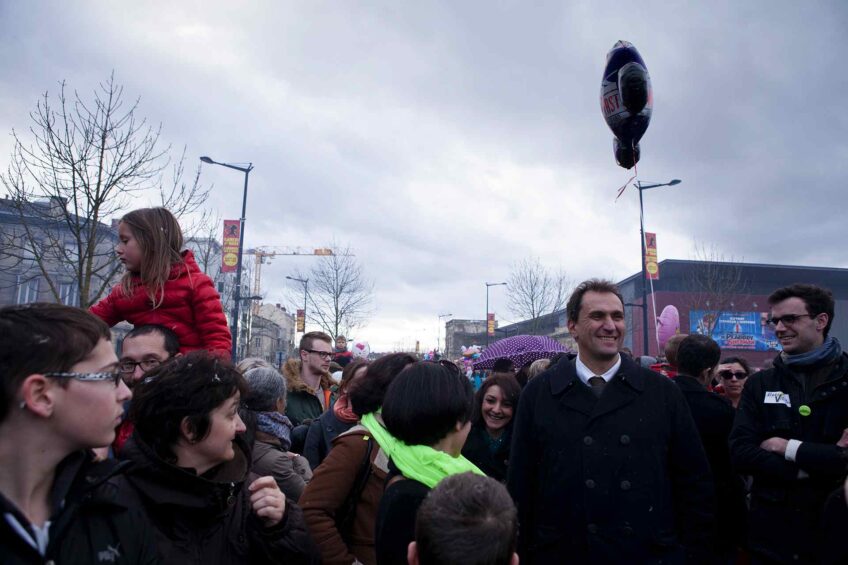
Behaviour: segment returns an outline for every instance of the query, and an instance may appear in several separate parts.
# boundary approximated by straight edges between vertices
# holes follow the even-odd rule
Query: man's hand
[[[760,445],[761,448],[765,450],[783,457],[785,456],[788,440],[777,437],[773,437],[763,441]]]
[[[838,447],[843,448],[848,448],[848,428],[846,428],[843,432],[843,433],[840,439],[836,444]]]
[[[266,527],[270,528],[276,525],[281,521],[285,511],[285,496],[280,490],[274,478],[270,476],[264,476],[251,483],[248,488],[252,494],[250,500],[253,511],[258,517],[262,519]]]

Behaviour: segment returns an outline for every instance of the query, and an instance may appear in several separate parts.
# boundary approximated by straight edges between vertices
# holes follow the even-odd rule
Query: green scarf
[[[424,445],[416,445],[410,446],[392,436],[377,419],[374,413],[369,413],[362,417],[361,424],[366,427],[382,449],[392,460],[405,477],[418,481],[432,489],[443,479],[448,476],[465,472],[470,472],[484,476],[483,472],[463,456],[453,457],[446,453]]]

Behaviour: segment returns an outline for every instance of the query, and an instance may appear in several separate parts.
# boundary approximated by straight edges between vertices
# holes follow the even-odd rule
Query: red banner
[[[296,332],[305,332],[305,310],[299,308],[296,312]]]
[[[222,266],[221,271],[225,273],[232,272],[236,272],[238,263],[238,252],[240,236],[240,220],[224,220],[223,225],[223,229]]]
[[[487,313],[487,336],[495,336],[495,313]]]
[[[645,233],[646,239],[645,263],[646,275],[646,279],[657,280],[659,279],[659,274],[657,248],[656,234],[647,232]]]

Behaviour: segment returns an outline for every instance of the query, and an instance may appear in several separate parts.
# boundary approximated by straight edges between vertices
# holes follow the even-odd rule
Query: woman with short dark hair
[[[406,563],[408,544],[414,540],[416,514],[421,503],[432,488],[447,476],[469,471],[484,475],[477,467],[460,454],[470,429],[473,404],[473,391],[470,381],[458,372],[433,362],[421,362],[404,369],[388,388],[382,411],[382,423],[372,413],[363,417],[362,422],[376,438],[390,458],[387,486],[381,500],[376,523],[376,555],[378,564]]]
[[[317,558],[303,522],[300,510],[294,503],[286,501],[272,476],[257,477],[249,473],[250,460],[249,451],[241,435],[246,429],[239,415],[241,396],[247,392],[247,385],[241,374],[228,362],[204,352],[194,352],[153,370],[136,388],[130,414],[136,430],[120,455],[134,463],[125,479],[127,484],[123,489],[129,496],[139,498],[156,530],[159,551],[167,563],[205,563],[226,564],[270,562],[314,562]]]
[[[488,476],[502,482],[506,480],[512,433],[513,416],[521,391],[521,387],[513,376],[509,375],[490,376],[476,393],[472,418],[472,427],[462,452],[464,456],[480,468]]]
[[[348,565],[357,562],[367,565],[375,565],[374,530],[377,512],[388,472],[388,458],[379,440],[364,425],[357,425],[333,440],[333,447],[320,466],[315,469],[312,481],[307,486],[300,500],[306,521],[313,538],[319,547],[324,565]],[[381,407],[388,387],[406,367],[417,362],[414,357],[405,353],[385,355],[369,364],[362,378],[353,380],[348,390],[351,408],[360,417],[372,413],[379,422],[381,417],[377,413]]]
[[[747,379],[751,374],[751,369],[749,363],[744,358],[735,356],[722,359],[716,371],[716,375],[719,381],[723,395],[730,401],[734,408],[738,407],[742,392]]]

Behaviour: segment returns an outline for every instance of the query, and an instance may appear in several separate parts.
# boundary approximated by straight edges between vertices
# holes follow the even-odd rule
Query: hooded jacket
[[[235,458],[200,476],[194,474],[192,470],[180,468],[162,459],[135,434],[127,443],[121,455],[134,464],[125,476],[122,491],[128,499],[137,499],[146,511],[155,529],[158,548],[166,563],[203,564],[317,563],[318,555],[304,524],[302,512],[294,502],[287,500],[284,516],[279,524],[268,529],[252,512],[247,486],[258,477],[248,474],[249,456],[240,437],[234,441]]]
[[[175,332],[179,340],[180,350],[182,354],[201,349],[216,352],[228,358],[231,354],[232,341],[220,297],[211,279],[200,270],[191,251],[187,250],[182,252],[183,262],[172,266],[170,276],[164,287],[164,300],[155,310],[139,275],[133,278],[134,289],[130,297],[125,295],[120,284],[115,286],[108,295],[91,307],[90,311],[111,326],[125,320],[136,326],[150,324],[162,325]]]
[[[0,511],[5,519],[0,519],[0,563],[7,565],[53,563],[70,563],[153,564],[161,563],[156,553],[154,531],[141,508],[121,501],[114,477],[128,465],[114,460],[94,462],[91,452],[80,452],[69,455],[58,465],[50,493],[51,513],[48,545],[43,556],[11,525],[10,516],[28,533],[28,537],[33,537],[29,522],[12,503],[0,494]]]
[[[283,366],[283,374],[286,380],[287,390],[287,399],[285,415],[289,418],[294,426],[300,426],[306,420],[312,420],[318,418],[325,410],[331,406],[334,399],[331,392],[334,384],[329,373],[322,374],[319,385],[325,401],[324,406],[316,395],[316,391],[310,387],[302,380],[301,373],[302,362],[298,359],[289,359]]]

